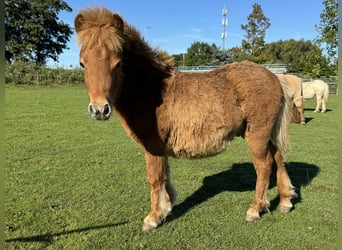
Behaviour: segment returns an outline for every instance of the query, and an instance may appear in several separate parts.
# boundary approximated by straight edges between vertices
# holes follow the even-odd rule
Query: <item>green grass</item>
[[[276,208],[278,200],[274,177],[268,192],[272,204],[271,212],[263,215],[261,220],[251,223],[245,222],[244,217],[254,195],[255,175],[247,148],[242,138],[236,138],[225,152],[215,157],[191,161],[171,159],[173,181],[178,192],[178,205],[162,226],[151,232],[141,232],[142,221],[149,211],[149,189],[146,179],[144,155],[140,147],[127,136],[116,118],[103,122],[94,121],[87,113],[88,98],[84,87],[10,87],[6,87],[6,172],[5,193],[6,248],[11,249],[238,249],[337,249],[337,96],[331,94],[327,107],[330,111],[320,115],[306,109],[305,115],[309,122],[304,126],[292,123],[290,128],[292,149],[286,157],[288,171],[299,195],[294,201],[295,209],[289,214],[281,214]],[[305,101],[305,108],[314,109],[314,100]]]

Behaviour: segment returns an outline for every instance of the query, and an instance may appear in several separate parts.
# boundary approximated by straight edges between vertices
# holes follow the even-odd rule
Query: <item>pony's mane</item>
[[[82,14],[83,21],[82,24],[82,29],[78,33],[78,41],[82,48],[89,48],[95,45],[103,46],[110,50],[121,52],[122,48],[122,39],[118,32],[116,28],[112,26],[113,13],[107,9],[103,8],[90,8],[88,9],[84,9],[79,12]]]
[[[127,49],[134,52],[138,56],[144,57],[150,61],[154,67],[169,70],[174,66],[174,61],[172,57],[168,55],[168,53],[157,48],[151,48],[148,44],[142,37],[139,31],[134,27],[123,21],[124,25],[123,35],[112,25],[113,13],[109,10],[105,8],[99,8],[95,7],[95,8],[84,9],[79,12],[82,16],[83,20],[81,29],[78,33],[78,41],[82,48],[88,48],[97,45],[106,47],[109,50],[119,53],[124,49]]]
[[[152,48],[142,37],[139,31],[133,26],[129,25],[125,22],[124,29],[124,37],[126,48],[131,51],[135,52],[136,56],[143,57],[147,59],[152,63],[154,67],[159,68],[165,68],[169,71],[174,65],[174,59],[165,51],[161,50],[157,47],[158,48]]]

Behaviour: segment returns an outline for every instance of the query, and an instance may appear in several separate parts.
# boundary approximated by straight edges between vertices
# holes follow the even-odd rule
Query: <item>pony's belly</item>
[[[200,158],[215,155],[223,151],[230,143],[233,140],[234,136],[213,136],[215,137],[199,138],[190,138],[189,140],[179,141],[178,139],[177,143],[168,144],[167,146],[168,154],[174,157],[188,159]]]
[[[315,97],[315,93],[311,91],[306,91],[305,93],[304,91],[303,99],[307,100],[310,99],[314,98]]]

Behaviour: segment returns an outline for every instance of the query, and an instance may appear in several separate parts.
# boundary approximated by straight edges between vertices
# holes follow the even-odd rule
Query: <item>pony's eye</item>
[[[84,64],[81,62],[80,61],[80,65],[83,69],[84,68]]]

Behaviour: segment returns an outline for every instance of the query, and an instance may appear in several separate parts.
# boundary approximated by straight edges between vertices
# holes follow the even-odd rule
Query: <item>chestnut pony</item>
[[[118,15],[104,8],[81,9],[74,22],[79,44],[81,45],[80,62],[84,68],[86,85],[90,101],[88,111],[96,120],[108,120],[114,109],[129,136],[141,145],[145,154],[147,177],[150,187],[151,209],[144,221],[142,230],[150,230],[156,228],[171,211],[176,199],[176,192],[171,182],[168,156],[187,158],[196,158],[214,155],[223,150],[235,136],[242,136],[248,144],[257,176],[254,198],[247,212],[246,221],[253,221],[260,218],[260,212],[269,206],[266,195],[272,168],[276,170],[277,186],[280,199],[280,211],[289,212],[292,207],[291,199],[295,193],[282,159],[282,155],[288,148],[288,128],[290,117],[290,101],[286,92],[275,75],[263,67],[247,61],[230,64],[206,73],[186,73],[173,70],[173,59],[166,53],[150,47],[135,28],[128,24]]]

